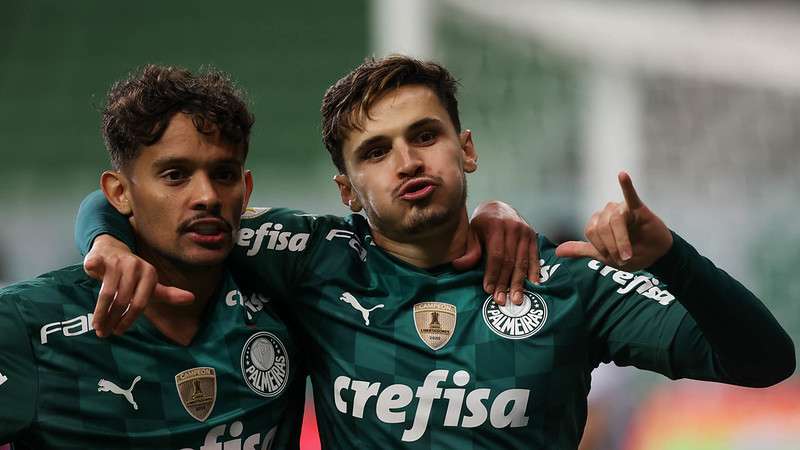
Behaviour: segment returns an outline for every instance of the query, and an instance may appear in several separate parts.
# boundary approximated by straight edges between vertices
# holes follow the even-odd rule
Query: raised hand
[[[154,267],[131,252],[127,246],[108,235],[101,235],[96,238],[91,250],[84,259],[84,270],[91,277],[102,282],[93,318],[93,327],[99,337],[106,337],[112,332],[118,335],[128,329],[152,299],[179,305],[194,302],[194,295],[190,292],[158,283],[156,271]]]
[[[511,206],[502,202],[494,201],[481,204],[474,212],[470,225],[472,232],[466,254],[451,263],[457,270],[465,270],[475,266],[481,259],[481,243],[487,255],[483,286],[486,292],[493,295],[497,304],[504,305],[509,294],[514,304],[521,304],[525,278],[537,283],[540,278],[540,270],[537,234]]]
[[[640,199],[627,172],[619,172],[618,179],[624,198],[623,202],[616,203],[610,202],[601,210],[593,214],[585,229],[585,234],[589,242],[579,241],[570,241],[557,246],[556,255],[562,257],[588,257],[599,260],[608,265],[628,271],[635,271],[649,267],[669,251],[673,243],[672,234],[660,218],[651,211]]]

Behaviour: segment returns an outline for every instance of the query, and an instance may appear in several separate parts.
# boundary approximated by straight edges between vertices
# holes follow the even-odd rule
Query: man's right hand
[[[190,292],[158,283],[157,272],[153,266],[137,256],[123,243],[109,235],[100,235],[95,239],[91,249],[84,259],[84,270],[91,277],[102,282],[93,318],[93,326],[98,337],[106,337],[112,332],[117,335],[124,333],[141,313],[152,299],[178,305],[185,305],[194,301],[194,295]]]

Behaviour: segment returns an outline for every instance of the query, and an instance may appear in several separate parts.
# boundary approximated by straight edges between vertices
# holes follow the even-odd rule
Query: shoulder
[[[73,265],[49,272],[32,279],[19,282],[0,289],[0,309],[6,311],[12,307],[18,309],[23,316],[46,316],[48,311],[58,311],[62,313],[72,305],[77,305],[82,307],[93,308],[95,300],[95,293],[100,284],[86,275],[81,265]]]
[[[353,223],[348,217],[314,214],[299,210],[288,208],[276,207],[249,207],[244,212],[241,217],[242,228],[248,227],[259,226],[265,224],[288,226],[303,227],[310,229],[321,226],[328,226],[332,227],[341,226],[346,226]]]
[[[249,248],[248,254],[254,254],[263,249],[278,250],[300,251],[304,250],[310,241],[326,240],[330,241],[336,238],[346,237],[350,238],[358,234],[360,230],[368,227],[364,218],[358,215],[344,216],[310,214],[303,211],[286,208],[248,208],[242,216],[241,225],[237,242],[239,246]]]

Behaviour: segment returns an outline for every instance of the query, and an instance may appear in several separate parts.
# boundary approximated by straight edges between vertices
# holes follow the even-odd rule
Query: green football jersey
[[[285,209],[250,209],[245,213],[232,264],[243,285],[267,287],[289,303],[290,326],[300,327],[308,354],[321,438],[325,448],[451,448],[455,449],[500,448],[576,449],[584,426],[591,371],[603,360],[648,369],[673,377],[719,378],[710,363],[699,361],[708,347],[690,349],[690,343],[675,340],[681,323],[692,325],[686,310],[664,284],[650,274],[619,271],[590,259],[563,259],[555,256],[553,245],[543,238],[538,242],[542,261],[540,285],[527,284],[523,305],[498,306],[482,289],[483,270],[456,272],[448,265],[427,271],[405,263],[374,245],[366,219],[358,215],[345,218],[309,215]],[[673,346],[686,346],[685,362],[678,356],[668,350]]]
[[[365,217],[314,216],[289,209],[247,209],[229,266],[243,288],[268,292],[285,305],[287,323],[295,332],[306,355],[313,385],[320,436],[324,448],[473,449],[495,448],[576,449],[586,420],[586,396],[590,387],[592,370],[602,361],[648,369],[673,378],[685,377],[755,386],[772,385],[795,371],[793,345],[790,338],[756,297],[676,235],[673,247],[647,272],[633,273],[614,269],[594,260],[558,258],[551,243],[540,237],[541,284],[527,284],[523,304],[500,307],[482,291],[483,268],[457,273],[448,264],[428,271],[407,264],[375,246]],[[97,192],[84,200],[76,227],[76,241],[84,253],[98,234],[109,233],[132,244],[130,225]],[[748,334],[728,325],[747,321]]]
[[[250,450],[298,447],[304,392],[303,368],[297,359],[297,348],[282,321],[276,316],[272,306],[262,295],[244,296],[228,274],[204,314],[199,331],[190,344],[183,347],[167,339],[146,318],[139,319],[125,335],[99,339],[92,329],[92,316],[100,284],[86,276],[79,265],[58,270],[0,290],[0,410],[0,442],[14,441],[14,449],[157,449]]]

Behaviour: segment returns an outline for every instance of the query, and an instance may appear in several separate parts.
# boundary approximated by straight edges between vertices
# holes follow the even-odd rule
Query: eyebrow
[[[430,117],[425,117],[415,122],[408,126],[406,132],[413,132],[426,127],[433,125],[438,127],[442,126],[442,121],[436,118]],[[384,135],[377,135],[379,136],[374,136],[364,141],[355,148],[355,153],[358,154],[375,144],[380,143],[388,138]]]
[[[190,158],[166,156],[157,158],[153,161],[153,165],[160,168],[168,166],[181,165],[193,165],[194,161]],[[244,165],[241,161],[235,158],[223,158],[212,162],[216,165],[223,164]]]

